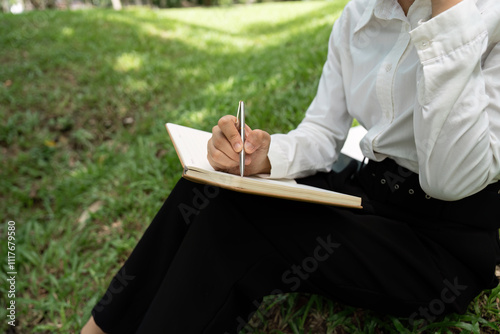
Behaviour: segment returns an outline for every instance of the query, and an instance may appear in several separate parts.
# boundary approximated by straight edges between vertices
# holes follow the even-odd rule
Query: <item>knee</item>
[[[183,186],[183,200],[179,200],[176,208],[181,216],[186,225],[190,225],[198,216],[212,204],[220,194],[221,190],[220,188],[215,186],[198,184],[189,182]]]

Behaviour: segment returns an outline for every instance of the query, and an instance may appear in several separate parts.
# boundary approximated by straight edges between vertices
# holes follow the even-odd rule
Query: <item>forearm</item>
[[[337,153],[340,151],[341,138],[345,137],[349,129],[352,119],[350,119],[344,123],[345,129],[340,130],[338,123],[335,128],[324,126],[304,120],[298,128],[285,135],[280,134],[272,135],[270,152],[271,170],[271,177],[276,178],[301,178],[319,172],[324,172],[329,171],[333,163],[338,157]]]
[[[272,136],[269,157],[271,165],[271,178],[294,178],[306,176],[319,171],[327,171],[335,160],[352,123],[352,117],[347,112],[339,52],[342,44],[340,33],[342,17],[335,24],[330,39],[327,59],[318,86],[317,93],[307,111],[304,119],[296,129],[285,135],[281,134]]]

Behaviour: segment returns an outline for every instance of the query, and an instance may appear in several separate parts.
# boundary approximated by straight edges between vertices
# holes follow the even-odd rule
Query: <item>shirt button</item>
[[[423,40],[425,41],[420,42],[420,49],[422,50],[426,49],[430,46],[430,42],[427,40]]]
[[[385,68],[386,72],[390,72],[392,69],[392,64],[387,64]]]

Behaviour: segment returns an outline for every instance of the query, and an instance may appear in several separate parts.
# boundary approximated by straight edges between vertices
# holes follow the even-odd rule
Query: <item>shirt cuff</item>
[[[463,46],[471,42],[483,33],[487,33],[486,27],[474,0],[464,0],[451,8],[431,19],[425,22],[420,22],[418,27],[410,32],[411,39],[416,48],[417,52],[422,63],[432,59],[446,55]]]
[[[286,177],[287,172],[289,165],[289,163],[285,153],[281,148],[280,141],[283,140],[285,135],[281,134],[271,134],[271,140],[269,149],[268,156],[271,166],[270,178],[277,179]]]

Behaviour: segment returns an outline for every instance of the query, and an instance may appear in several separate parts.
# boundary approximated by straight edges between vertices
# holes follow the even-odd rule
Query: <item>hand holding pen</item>
[[[267,132],[257,129],[253,130],[241,120],[238,128],[238,118],[233,115],[224,116],[220,118],[217,125],[212,128],[212,137],[208,143],[208,153],[207,157],[209,162],[215,170],[223,171],[234,174],[241,175],[242,173],[246,176],[261,173],[269,173],[271,168],[269,160],[267,156],[269,150],[270,140],[270,136]],[[244,108],[244,104],[241,102],[238,107],[241,113],[240,107]],[[242,131],[242,124],[244,126]],[[242,163],[240,165],[240,158]]]

